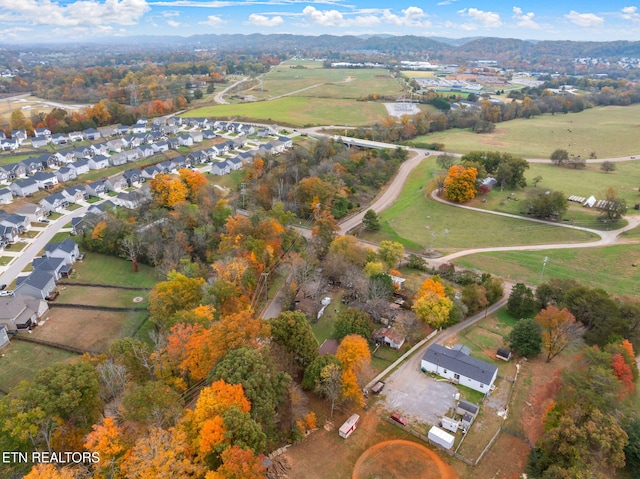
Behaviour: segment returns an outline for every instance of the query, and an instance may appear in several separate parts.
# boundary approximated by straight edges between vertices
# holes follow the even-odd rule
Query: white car
[[[14,294],[13,290],[2,290],[4,291],[0,291],[0,297],[7,296],[14,296]]]

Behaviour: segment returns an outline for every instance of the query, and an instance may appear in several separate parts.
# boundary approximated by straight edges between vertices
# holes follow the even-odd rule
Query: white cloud
[[[171,17],[175,17],[180,16],[180,12],[178,11],[163,11],[161,15],[161,16],[166,18]]]
[[[637,12],[638,8],[635,6],[629,6],[621,9],[622,15],[623,18],[635,22],[640,22],[640,13]]]
[[[302,12],[309,20],[318,25],[332,27],[345,26],[345,21],[342,13],[336,10],[327,10],[321,11],[312,6],[306,6]]]
[[[459,0],[444,0],[439,2],[435,5],[439,6],[443,6],[450,5],[454,3]]]
[[[249,23],[257,26],[272,27],[281,25],[283,23],[283,19],[281,16],[277,16],[269,17],[257,14],[251,14],[249,17]]]
[[[564,15],[567,19],[576,25],[583,27],[599,27],[604,23],[604,19],[592,13],[581,13],[571,10],[569,14]]]
[[[135,25],[145,13],[152,9],[145,0],[107,0],[103,2],[95,0],[79,0],[64,4],[60,2],[48,0],[0,0],[0,8],[10,14],[12,21],[38,25],[48,25],[70,27],[83,27],[113,24],[122,25]]]
[[[422,20],[427,16],[421,8],[413,6],[410,6],[406,9],[402,10],[402,17],[391,13],[389,9],[385,10],[382,17],[385,22],[401,26],[422,27],[430,26],[430,22],[427,20]]]
[[[513,17],[516,21],[517,26],[521,28],[535,29],[539,29],[540,25],[534,20],[535,14],[531,12],[524,14],[521,8],[513,6]]]
[[[165,23],[170,26],[176,28],[183,26],[183,24],[177,21],[173,20],[169,20]]]
[[[470,17],[474,23],[461,25],[461,27],[466,30],[475,30],[479,26],[486,29],[498,28],[503,25],[499,14],[492,12],[485,11],[474,8],[466,8],[458,11],[459,15]]]
[[[209,15],[206,21],[200,22],[198,23],[205,25],[212,26],[210,27],[215,27],[225,23],[223,19],[221,17],[214,15]]]

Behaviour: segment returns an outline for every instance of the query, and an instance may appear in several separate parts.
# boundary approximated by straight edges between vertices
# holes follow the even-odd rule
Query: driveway
[[[386,407],[392,412],[398,412],[411,422],[424,423],[432,425],[438,425],[441,416],[446,415],[455,404],[455,396],[458,391],[456,387],[446,381],[436,380],[424,373],[418,368],[403,368],[387,380],[384,389],[381,393],[384,397]]]

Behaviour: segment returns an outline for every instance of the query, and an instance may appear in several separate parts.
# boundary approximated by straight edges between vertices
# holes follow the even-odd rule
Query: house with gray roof
[[[31,203],[27,203],[19,208],[16,212],[16,214],[27,217],[30,222],[39,222],[46,217],[46,212],[42,206],[37,204]]]
[[[66,198],[68,202],[76,204],[81,201],[83,201],[86,197],[86,191],[84,187],[80,185],[74,185],[76,186],[71,186],[61,191],[61,194]]]
[[[10,214],[3,211],[0,217],[0,225],[17,228],[16,229],[21,233],[29,230],[31,223],[28,217],[16,213]]]
[[[93,128],[89,128],[84,130],[83,130],[82,134],[84,139],[91,141],[99,139],[102,135],[99,131]]]
[[[13,200],[13,195],[12,191],[8,188],[4,188],[0,189],[0,204],[10,204]]]
[[[28,297],[37,299],[46,300],[55,290],[56,284],[54,274],[50,272],[34,270],[27,277],[18,277],[17,282],[17,286],[14,290],[14,295],[17,297]]]
[[[34,179],[30,178],[14,181],[9,187],[15,196],[24,197],[32,195],[38,192],[39,188],[38,183]]]
[[[55,172],[56,176],[57,177],[59,182],[64,182],[72,180],[77,178],[77,173],[75,169],[71,168],[65,166],[59,169]]]
[[[56,133],[58,134],[53,134],[51,137],[51,143],[56,145],[60,145],[68,143],[70,141],[68,136],[66,134],[62,133]]]
[[[222,176],[220,175],[225,175],[230,173],[230,168],[229,164],[225,161],[220,161],[222,162],[216,162],[212,163],[210,172],[215,175]]]
[[[48,138],[44,136],[37,136],[31,139],[31,141],[32,147],[37,148],[45,147],[49,142]]]
[[[5,296],[0,298],[0,324],[6,327],[7,332],[12,333],[16,333],[20,330],[26,330],[38,324],[38,320],[44,316],[48,310],[48,304],[41,299],[36,299],[28,297],[18,297]]]
[[[85,185],[85,190],[88,196],[99,197],[106,193],[106,187],[103,180],[98,180]]]
[[[466,386],[488,395],[497,377],[498,367],[477,359],[470,356],[464,348],[454,349],[450,349],[440,345],[434,344],[428,348],[423,357],[421,363],[421,368],[423,371],[433,373],[439,376],[446,378],[452,382]]]
[[[49,188],[59,183],[57,176],[54,173],[48,172],[39,171],[33,174],[32,179],[38,183],[38,187],[41,189]]]
[[[78,176],[84,174],[88,173],[90,169],[88,160],[84,159],[82,159],[75,162],[69,164],[69,168],[70,167],[75,169]]]
[[[67,197],[60,192],[48,196],[40,200],[39,204],[43,207],[47,214],[54,212],[61,212],[68,205],[68,201]]]
[[[89,168],[93,170],[102,169],[107,168],[109,165],[109,158],[105,156],[101,155],[97,155],[88,160]]]
[[[78,244],[68,238],[59,243],[58,242],[48,243],[45,247],[45,255],[48,257],[60,257],[64,259],[66,264],[74,264],[79,255]]]
[[[63,258],[42,256],[33,259],[32,263],[34,271],[44,271],[52,273],[57,281],[61,278],[69,275],[72,268],[68,265],[65,264],[65,260]]]

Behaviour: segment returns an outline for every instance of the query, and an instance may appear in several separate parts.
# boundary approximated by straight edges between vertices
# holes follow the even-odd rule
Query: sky
[[[297,0],[0,0],[0,42],[44,42],[87,39],[108,41],[109,38],[136,35],[173,35],[186,36],[211,33],[269,33],[353,35],[376,34],[439,36],[454,38],[485,36],[539,40],[568,40],[583,41],[640,40],[640,0],[598,2],[590,0],[515,0],[508,2],[497,0],[323,0],[316,2]]]

